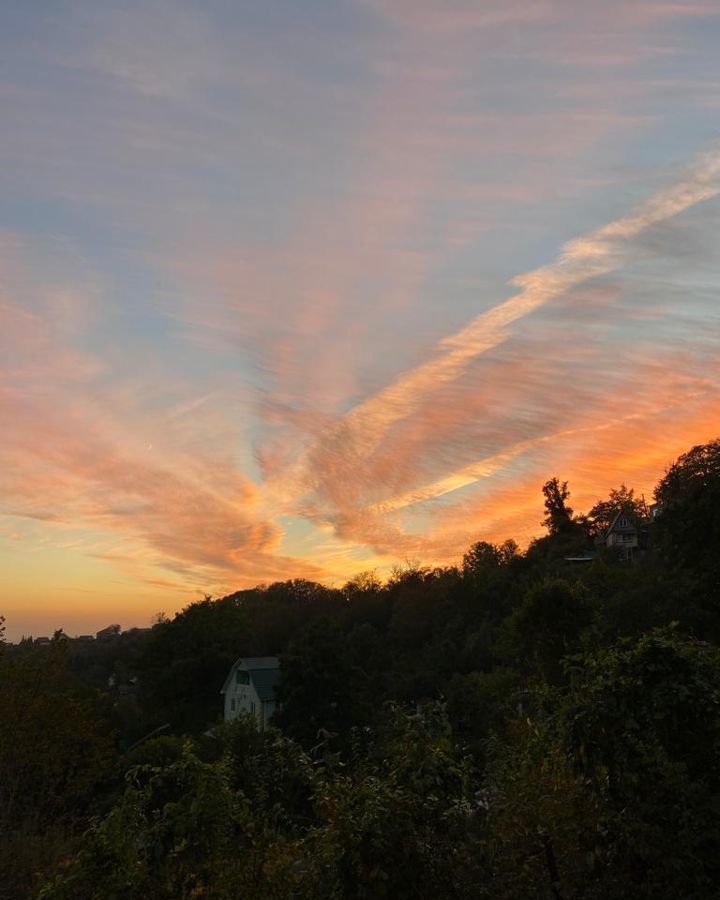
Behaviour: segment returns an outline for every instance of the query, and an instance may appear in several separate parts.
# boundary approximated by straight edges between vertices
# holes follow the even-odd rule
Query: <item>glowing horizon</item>
[[[533,4],[514,0],[358,0],[249,3],[133,2],[114,9],[78,2],[3,5],[3,47],[0,257],[0,561],[8,635],[89,632],[116,621],[129,628],[200,598],[295,576],[339,584],[359,572],[415,558],[428,565],[454,564],[476,539],[527,541],[541,532],[543,482],[556,474],[568,483],[578,512],[624,482],[647,496],[677,455],[720,434],[719,228],[720,7],[707,2],[610,2],[595,10],[556,0]]]

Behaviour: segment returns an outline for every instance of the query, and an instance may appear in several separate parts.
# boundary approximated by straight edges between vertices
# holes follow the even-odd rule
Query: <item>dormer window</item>
[[[247,671],[242,670],[238,669],[236,672],[236,683],[245,685],[249,684],[249,675]]]
[[[630,523],[628,519],[624,517],[620,517],[618,525],[619,524],[620,527],[629,527]]]

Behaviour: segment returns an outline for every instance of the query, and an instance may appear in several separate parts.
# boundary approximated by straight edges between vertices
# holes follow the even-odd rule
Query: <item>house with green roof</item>
[[[280,678],[280,663],[277,657],[241,657],[234,663],[221,691],[224,696],[224,720],[229,723],[243,713],[254,715],[257,720],[259,730],[265,731],[276,708],[275,687]]]

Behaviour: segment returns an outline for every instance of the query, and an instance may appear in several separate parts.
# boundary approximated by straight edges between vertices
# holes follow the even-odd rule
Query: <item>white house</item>
[[[224,696],[224,720],[229,723],[242,713],[249,713],[256,717],[259,730],[263,731],[268,727],[270,719],[276,708],[276,703],[274,689],[280,678],[280,663],[276,657],[260,657],[250,658],[246,657],[237,659],[233,665],[221,691]]]

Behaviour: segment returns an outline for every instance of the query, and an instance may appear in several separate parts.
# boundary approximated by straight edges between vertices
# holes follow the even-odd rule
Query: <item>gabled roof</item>
[[[261,702],[273,701],[275,697],[274,691],[275,685],[279,682],[281,674],[280,669],[266,669],[249,670],[250,679]]]
[[[280,673],[280,663],[278,657],[240,657],[234,662],[220,692],[224,694],[236,670],[240,669],[248,672],[251,681],[261,701],[274,699],[273,687],[279,681]]]
[[[272,656],[270,657],[244,657],[237,659],[234,665],[246,670],[275,669],[280,669],[280,663],[277,657]]]
[[[625,533],[634,532],[639,530],[639,524],[635,516],[631,513],[620,510],[615,516],[606,533],[606,537],[613,533]],[[625,525],[619,524],[621,518],[626,520],[629,524]]]

